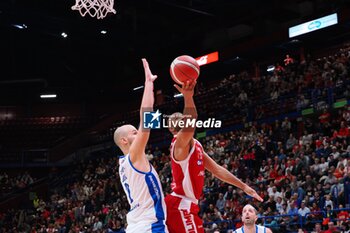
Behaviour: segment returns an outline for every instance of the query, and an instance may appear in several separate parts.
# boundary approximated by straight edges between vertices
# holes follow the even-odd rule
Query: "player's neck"
[[[253,225],[244,225],[244,233],[256,233],[255,230],[256,232],[256,228],[255,224],[251,224]]]
[[[124,155],[128,155],[129,153],[129,148],[123,148],[122,151]]]

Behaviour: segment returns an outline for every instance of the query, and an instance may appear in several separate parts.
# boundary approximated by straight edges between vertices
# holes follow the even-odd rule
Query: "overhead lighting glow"
[[[40,95],[40,98],[44,99],[47,98],[55,98],[58,96],[55,94],[42,94],[44,95]]]
[[[67,38],[68,35],[64,32],[62,32],[61,35],[63,38]]]
[[[101,30],[100,34],[101,33],[102,34],[106,34],[108,32],[105,30]]]
[[[144,86],[141,86],[133,88],[134,91],[144,88]]]
[[[271,65],[267,67],[267,72],[273,72],[275,70],[275,66],[273,65]]]
[[[13,24],[13,26],[19,29],[26,29],[27,27],[27,25],[25,24]]]

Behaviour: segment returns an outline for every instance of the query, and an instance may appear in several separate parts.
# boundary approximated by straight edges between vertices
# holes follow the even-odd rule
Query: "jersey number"
[[[129,185],[126,183],[124,183],[125,188],[127,191],[130,202],[131,204],[133,201],[133,200],[131,196]]]

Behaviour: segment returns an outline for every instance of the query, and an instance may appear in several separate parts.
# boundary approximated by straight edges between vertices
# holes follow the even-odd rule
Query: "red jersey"
[[[195,139],[192,147],[187,158],[182,161],[176,161],[174,158],[174,146],[176,142],[176,135],[172,141],[170,150],[172,173],[173,180],[171,186],[174,193],[178,195],[184,196],[192,200],[197,203],[202,194],[202,190],[204,186],[205,167],[204,165],[203,154],[204,154],[202,145]]]

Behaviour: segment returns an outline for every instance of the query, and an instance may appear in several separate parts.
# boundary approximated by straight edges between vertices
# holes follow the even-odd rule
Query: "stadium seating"
[[[312,232],[315,228],[329,229],[334,232],[339,231],[349,232],[350,188],[350,151],[348,125],[350,117],[347,107],[347,99],[350,95],[347,87],[349,67],[350,48],[344,47],[339,52],[326,58],[297,62],[283,71],[254,79],[244,72],[221,80],[217,85],[201,91],[195,96],[199,114],[206,113],[206,117],[222,114],[224,126],[228,128],[238,124],[243,127],[232,130],[217,131],[200,138],[203,147],[212,158],[238,177],[255,188],[264,199],[262,204],[206,173],[204,193],[200,201],[201,214],[207,232],[231,232],[242,225],[240,219],[243,204],[250,203],[258,208],[259,223],[264,224],[275,231],[286,232],[296,232],[300,229],[305,232]],[[15,227],[19,231],[43,232],[47,231],[95,231],[124,232],[125,218],[129,207],[119,181],[117,159],[113,152],[106,151],[84,161],[80,161],[70,168],[70,172],[62,173],[51,182],[51,198],[46,200],[39,198],[34,200],[32,209],[20,211],[12,210],[0,212],[0,228],[5,232]],[[165,193],[170,193],[171,173],[167,146],[159,150],[152,146],[147,149],[147,156],[157,170]],[[126,115],[100,136],[100,141],[111,140],[114,129],[125,122],[138,122],[138,110],[127,113]],[[162,132],[155,136],[152,142],[169,139],[169,134]],[[243,89],[247,94],[247,99],[239,95]],[[168,103],[158,107],[165,111]],[[1,126],[5,130],[9,122]],[[291,113],[294,117],[284,118]],[[274,95],[269,94],[276,91]]]

